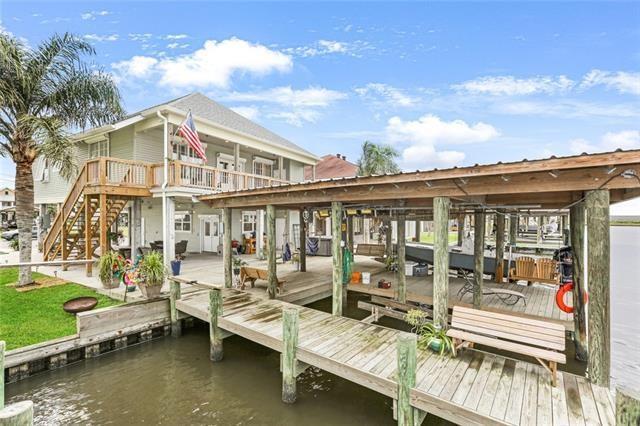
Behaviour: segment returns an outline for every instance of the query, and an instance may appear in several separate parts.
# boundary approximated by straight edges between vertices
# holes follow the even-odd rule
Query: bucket
[[[361,282],[361,272],[353,272],[351,275],[351,281],[349,282],[356,284]]]
[[[181,262],[182,261],[176,260],[172,261],[171,262],[172,275],[177,276],[180,274]]]
[[[371,277],[371,273],[367,272],[362,272],[361,276],[362,278],[362,284],[369,285],[370,283]]]

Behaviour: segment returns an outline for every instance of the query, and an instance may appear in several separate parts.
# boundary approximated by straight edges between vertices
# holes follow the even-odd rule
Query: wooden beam
[[[276,248],[276,226],[275,219],[276,213],[274,205],[266,205],[266,212],[267,255],[268,283],[268,291],[270,299],[275,299],[276,295],[277,283]]]
[[[91,205],[91,198],[89,195],[85,195],[84,212],[84,236],[85,248],[84,246],[86,260],[92,260],[92,235],[92,227],[91,220],[92,216]],[[92,263],[87,262],[85,266],[87,278],[92,275]],[[134,256],[134,253],[131,254]]]
[[[181,299],[181,287],[180,282],[174,280],[170,280],[170,309],[171,329],[171,333],[172,337],[177,337],[181,336],[181,324],[178,317],[177,301]]]
[[[405,272],[406,258],[406,223],[404,214],[399,214],[397,221],[397,262],[398,270],[397,279],[398,283],[397,294],[397,299],[404,304],[406,301],[406,276]]]
[[[299,256],[300,268],[299,267],[300,272],[306,272],[306,248],[307,228],[308,224],[306,222],[304,218],[304,210],[299,210],[300,235],[300,252]]]
[[[222,213],[223,217],[223,260],[224,282],[226,288],[231,288],[233,283],[232,258],[232,210],[229,208],[225,208]]]
[[[333,270],[332,274],[333,282],[332,314],[336,316],[342,316],[343,296],[342,292],[343,282],[342,256],[341,237],[342,209],[342,202],[332,202],[331,222],[332,228],[332,244]]]
[[[209,291],[210,300],[209,307],[210,354],[211,361],[218,362],[223,359],[223,342],[222,331],[218,326],[218,319],[223,313],[223,301],[220,289],[213,289]]]
[[[412,333],[399,333],[397,339],[397,379],[398,383],[397,404],[397,422],[399,426],[414,426],[414,411],[411,405],[411,389],[415,386],[416,378],[416,368],[417,336]]]
[[[584,242],[585,218],[584,202],[580,202],[571,207],[570,212],[570,236],[573,255],[572,263],[573,277],[573,302],[574,334],[575,356],[577,360],[586,361],[588,357],[587,346],[586,314],[584,300],[585,289],[584,282],[584,255],[585,251]]]
[[[474,278],[473,301],[473,307],[480,310],[482,306],[483,288],[484,256],[485,214],[483,211],[477,211],[474,215]]]
[[[282,363],[282,400],[286,403],[294,403],[296,400],[296,363],[297,365],[296,353],[298,342],[298,328],[299,310],[295,307],[285,307],[283,310],[283,340]]]
[[[450,201],[447,197],[436,197],[434,200],[434,264],[433,287],[433,296],[434,324],[446,329],[448,325],[447,319],[448,311],[449,281],[449,255],[448,228]]]
[[[587,192],[585,201],[587,228],[587,287],[589,291],[588,326],[588,374],[591,381],[598,385],[608,387],[610,382],[610,265],[609,190],[595,190]]]
[[[496,230],[495,269],[496,272],[495,277],[495,281],[502,284],[504,276],[504,258],[505,236],[505,215],[504,211],[498,211],[495,215]]]

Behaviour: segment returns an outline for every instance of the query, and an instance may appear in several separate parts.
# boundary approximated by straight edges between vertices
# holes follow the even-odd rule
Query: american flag
[[[206,162],[207,160],[204,147],[200,141],[196,129],[193,119],[191,111],[189,111],[186,118],[180,126],[178,130],[179,134],[186,139],[190,147],[194,150],[196,154]]]

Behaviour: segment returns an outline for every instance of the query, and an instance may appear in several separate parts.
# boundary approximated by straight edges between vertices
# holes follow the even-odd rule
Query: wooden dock
[[[558,373],[558,387],[551,387],[550,377],[541,366],[475,350],[466,350],[456,358],[443,357],[418,349],[416,383],[410,394],[411,404],[415,408],[459,424],[507,424],[512,425],[545,424],[552,425],[594,424],[615,425],[613,396],[608,389],[591,384],[585,378],[567,373]],[[225,288],[222,292],[223,304],[222,315],[217,318],[219,328],[280,352],[283,351],[283,308],[296,307],[299,311],[299,334],[296,356],[298,361],[311,365],[373,390],[393,399],[397,399],[398,385],[396,380],[397,352],[396,342],[401,331],[391,329],[295,305],[279,300],[269,300],[252,293]],[[177,310],[209,322],[209,291],[196,291],[184,295],[176,302]]]

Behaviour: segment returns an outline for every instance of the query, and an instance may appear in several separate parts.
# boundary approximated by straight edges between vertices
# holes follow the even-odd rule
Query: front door
[[[203,250],[207,252],[217,252],[220,239],[219,218],[217,215],[212,215],[203,217],[202,222]]]

